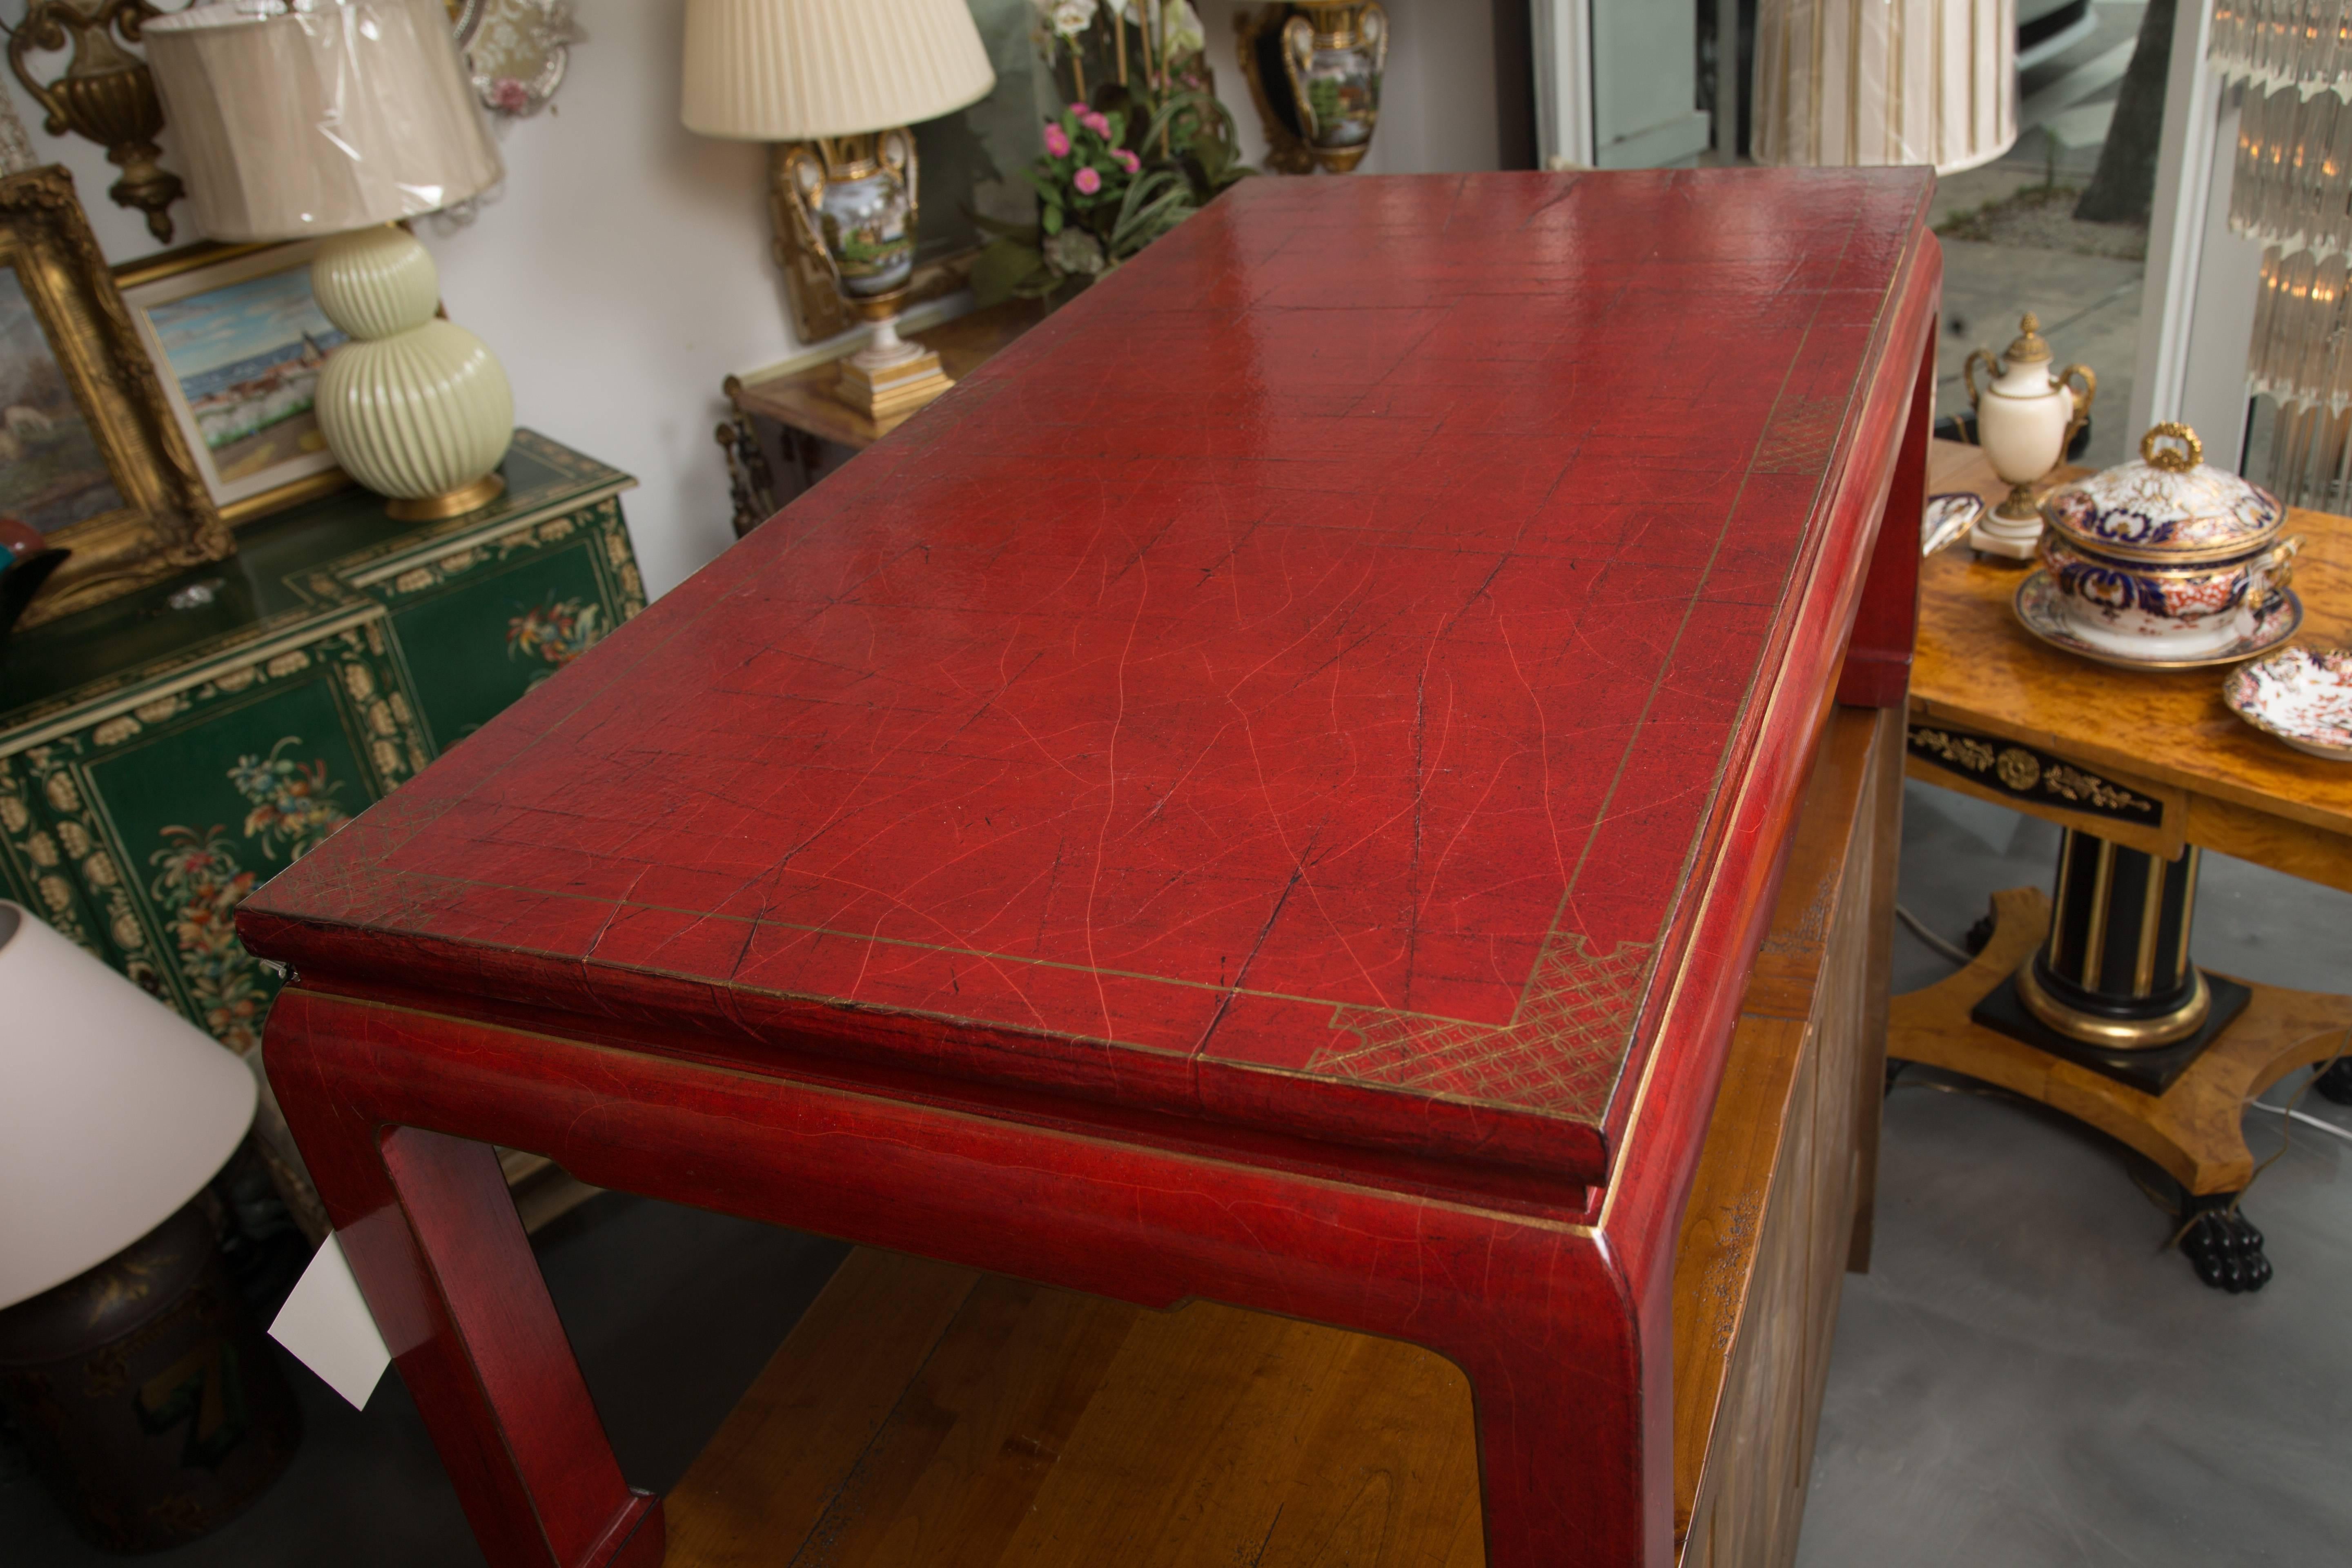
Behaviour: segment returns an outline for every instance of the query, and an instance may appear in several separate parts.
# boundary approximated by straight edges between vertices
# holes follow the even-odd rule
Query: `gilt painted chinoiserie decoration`
[[[491,508],[423,527],[389,525],[373,498],[351,489],[281,513],[244,531],[239,554],[22,635],[0,648],[0,890],[24,904],[241,1053],[254,1048],[278,982],[237,942],[230,917],[246,896],[644,606],[645,597],[617,498],[634,480],[526,430],[505,464],[510,489]]]

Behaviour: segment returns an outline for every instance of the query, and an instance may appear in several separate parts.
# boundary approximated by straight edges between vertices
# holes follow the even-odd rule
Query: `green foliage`
[[[1015,297],[1065,301],[1171,230],[1220,192],[1255,171],[1239,163],[1231,113],[1210,94],[1185,89],[1156,99],[1145,87],[1110,82],[1097,90],[1090,102],[1071,104],[1045,127],[1046,152],[1024,174],[1038,197],[1038,220],[1033,226],[1015,226],[983,218],[976,219],[993,237],[976,258],[971,279],[976,299],[983,305]]]

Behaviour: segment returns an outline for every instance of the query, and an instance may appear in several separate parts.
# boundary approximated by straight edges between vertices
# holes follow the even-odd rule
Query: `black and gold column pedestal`
[[[2208,1011],[2186,1037],[2133,1053],[2060,1037],[2016,1000],[2002,1014],[1996,994],[2016,998],[2015,978],[2039,954],[2047,968],[2053,901],[2039,889],[2025,888],[1996,893],[1990,938],[1970,964],[1937,984],[1891,999],[1887,1054],[1995,1084],[2098,1129],[2143,1154],[2174,1178],[2183,1194],[2181,1248],[2206,1284],[2235,1292],[2259,1289],[2271,1277],[2261,1234],[2234,1205],[2254,1171],[2242,1126],[2247,1103],[2292,1072],[2328,1061],[2344,1048],[2352,1027],[2352,997],[2246,984],[2207,973]],[[2086,951],[2088,924],[2061,931],[2056,977],[2080,976],[2067,960]],[[2158,955],[2147,998],[2127,998],[2153,1013],[2163,967]],[[2167,876],[2181,872],[2183,906],[2194,896],[2185,879],[2193,863],[2170,862]],[[2014,1028],[1991,1027],[1987,1016],[2000,1016]],[[2110,864],[2110,926],[2116,889]],[[2168,928],[2159,910],[2159,941]]]
[[[2172,862],[2070,827],[2060,848],[2055,902],[2047,939],[2018,970],[1977,1005],[1970,1016],[1979,1024],[2152,1094],[2163,1093],[2245,1007],[2252,993],[2242,984],[2199,971],[2189,960],[2189,937],[2200,851],[2192,846]]]

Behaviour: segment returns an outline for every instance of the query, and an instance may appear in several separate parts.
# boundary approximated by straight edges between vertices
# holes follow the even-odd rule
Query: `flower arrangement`
[[[982,304],[1014,296],[1063,301],[1135,254],[1251,170],[1238,163],[1232,116],[1213,95],[1199,19],[1187,0],[1034,0],[1039,11],[1038,42],[1049,65],[1066,69],[1073,100],[1044,130],[1044,153],[1026,173],[1038,198],[1038,221],[1028,226],[981,220],[996,237],[976,258],[971,283]],[[1087,89],[1089,59],[1096,85]]]

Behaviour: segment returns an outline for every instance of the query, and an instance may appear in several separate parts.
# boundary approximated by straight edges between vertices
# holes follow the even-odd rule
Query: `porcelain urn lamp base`
[[[894,316],[876,321],[872,341],[843,363],[835,389],[835,398],[877,423],[908,415],[928,405],[953,384],[943,370],[937,353],[899,338]]]
[[[387,498],[390,516],[404,521],[425,521],[463,514],[487,504],[505,488],[496,470],[512,441],[512,395],[503,368],[478,337],[438,315],[437,270],[424,246],[404,228],[384,225],[335,237],[322,246],[312,266],[313,292],[322,310],[351,340],[331,353],[319,378],[317,413],[322,433],[339,463],[362,484]]]
[[[2027,564],[2036,558],[2044,525],[2027,485],[2017,485],[2000,503],[1986,511],[1969,532],[1969,544],[1979,553]]]

